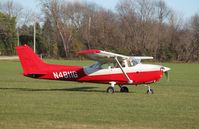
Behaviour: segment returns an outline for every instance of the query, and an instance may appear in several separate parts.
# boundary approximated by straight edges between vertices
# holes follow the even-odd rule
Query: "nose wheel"
[[[151,86],[146,85],[144,86],[148,87],[147,92],[145,93],[150,94],[154,94],[154,90],[149,87]]]

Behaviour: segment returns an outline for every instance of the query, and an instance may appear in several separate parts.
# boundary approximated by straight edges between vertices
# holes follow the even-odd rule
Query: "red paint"
[[[116,82],[118,84],[128,84],[128,82],[126,78],[123,74],[124,73],[117,74],[113,74],[109,73],[111,74],[101,75],[89,76],[85,76],[79,79],[79,81],[82,81],[98,83],[107,83],[107,84],[112,81]],[[161,77],[163,73],[161,72],[163,71],[152,71],[148,72],[139,72],[139,74],[136,72],[128,73],[128,77],[129,76],[132,81],[133,79],[133,84],[139,84],[152,83],[154,81],[158,81]]]
[[[53,72],[59,72],[64,71],[68,72],[72,71],[76,71],[80,74],[82,74],[78,76],[86,75],[83,72],[83,67],[79,66],[68,66],[52,64],[47,64],[42,61],[27,45],[23,45],[25,46],[20,46],[16,47],[17,52],[23,69],[23,74],[26,76],[33,75],[31,74],[37,75],[41,75],[37,78],[50,79],[54,79],[53,74]],[[67,80],[74,80],[74,78],[70,78]]]
[[[87,54],[100,53],[100,50],[92,49],[90,50],[83,50],[77,53],[80,54]]]

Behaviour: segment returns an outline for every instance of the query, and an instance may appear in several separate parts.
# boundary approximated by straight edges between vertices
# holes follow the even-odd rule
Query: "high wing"
[[[110,52],[108,52],[100,50],[93,49],[91,50],[85,50],[81,51],[77,54],[82,55],[83,55],[92,60],[98,61],[101,62],[115,62],[115,58],[116,58],[120,61],[127,60],[131,60],[138,63],[139,62],[143,59],[153,59],[153,57],[145,56],[127,56],[123,55]]]
[[[78,54],[84,55],[90,59],[100,62],[104,63],[109,62],[116,62],[126,78],[128,82],[129,83],[133,83],[133,80],[131,80],[123,67],[120,62],[124,62],[123,61],[127,63],[127,61],[129,62],[133,62],[133,64],[137,64],[140,63],[141,59],[153,59],[153,57],[142,57],[134,56],[130,57],[132,56],[127,56],[123,55],[110,52],[108,52],[100,50],[82,50],[84,51],[80,51]]]
[[[82,55],[83,55],[88,58],[92,60],[98,61],[101,62],[113,62],[115,61],[114,57],[117,57],[119,61],[120,59],[121,61],[126,59],[130,59],[128,58],[130,57],[122,55],[110,52],[108,52],[100,50],[95,50],[91,49],[93,50],[85,50],[81,51],[77,54]]]

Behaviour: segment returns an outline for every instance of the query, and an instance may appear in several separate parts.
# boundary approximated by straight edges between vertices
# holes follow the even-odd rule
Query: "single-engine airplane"
[[[133,85],[144,84],[148,87],[147,92],[149,94],[153,94],[154,92],[148,84],[153,83],[157,81],[162,77],[164,72],[167,76],[170,68],[164,66],[148,64],[142,64],[141,61],[143,59],[153,59],[153,57],[133,56],[127,56],[110,52],[99,50],[84,50],[79,52],[78,55],[83,55],[90,59],[97,61],[98,62],[94,64],[89,66],[84,67],[80,66],[69,66],[53,64],[48,64],[42,61],[32,50],[29,46],[25,45],[21,46],[17,46],[16,48],[23,70],[23,75],[29,77],[41,79],[61,80],[68,81],[88,82],[110,84],[110,85],[107,89],[107,93],[114,93],[115,91],[114,86],[117,85],[120,87],[120,92],[129,92],[128,88],[123,85]]]

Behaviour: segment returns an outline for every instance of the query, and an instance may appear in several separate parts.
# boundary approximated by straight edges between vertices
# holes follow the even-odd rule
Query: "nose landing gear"
[[[154,90],[149,87],[151,86],[145,85],[145,87],[148,87],[147,92],[145,93],[150,94],[154,94]]]

